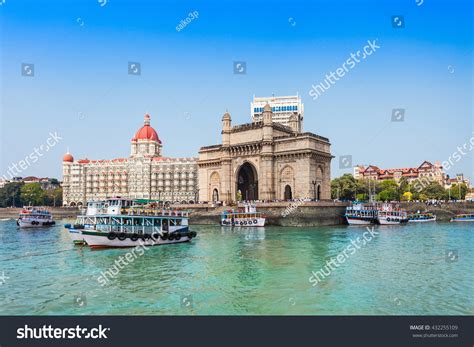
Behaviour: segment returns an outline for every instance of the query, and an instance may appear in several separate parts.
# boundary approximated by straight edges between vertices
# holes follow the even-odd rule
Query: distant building
[[[46,177],[44,178],[40,178],[32,176],[29,176],[24,178],[20,177],[14,177],[10,180],[0,179],[0,188],[4,187],[6,185],[5,184],[14,182],[17,183],[22,182],[25,184],[35,183],[39,183],[41,186],[41,188],[45,190],[52,189],[56,188],[60,186],[60,184],[58,180],[54,178],[50,178]]]
[[[379,167],[372,165],[366,167],[359,165],[355,166],[353,176],[357,179],[363,178],[381,181],[390,179],[393,180],[398,181],[403,177],[407,178],[408,182],[418,179],[426,178],[431,182],[436,182],[442,185],[445,183],[445,176],[443,172],[441,164],[437,162],[433,164],[425,160],[419,167],[406,168],[386,169],[380,169]]]
[[[83,159],[75,161],[72,155],[68,152],[63,158],[63,204],[69,206],[78,206],[83,205],[90,200],[102,200],[114,196],[118,196],[136,199],[148,199],[161,200],[167,202],[194,202],[197,196],[197,171],[196,158],[171,158],[162,156],[162,142],[154,128],[150,124],[150,115],[146,114],[144,120],[144,124],[136,133],[131,142],[131,153],[129,157],[106,160],[95,160]]]
[[[459,174],[458,175],[457,173],[455,178],[450,178],[449,175],[447,175],[445,180],[444,187],[447,189],[451,188],[453,185],[462,184],[466,184],[467,187],[470,188],[470,181],[467,177],[466,179],[462,173]]]
[[[262,117],[265,105],[268,103],[271,107],[273,122],[282,124],[286,126],[290,126],[290,119],[292,116],[296,116],[299,128],[298,131],[302,131],[302,123],[304,115],[304,106],[300,96],[296,95],[297,96],[283,96],[261,97],[254,97],[251,103],[251,114],[253,123],[262,121]]]
[[[470,191],[470,192],[466,194],[465,199],[467,201],[474,201],[474,191]]]

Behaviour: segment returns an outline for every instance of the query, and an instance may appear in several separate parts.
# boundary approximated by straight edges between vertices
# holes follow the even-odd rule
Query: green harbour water
[[[0,314],[7,315],[470,315],[474,314],[474,262],[472,254],[474,243],[474,223],[422,223],[403,226],[375,226],[376,236],[351,255],[315,287],[308,281],[313,271],[317,271],[366,231],[366,227],[308,227],[222,228],[218,226],[192,226],[199,236],[190,243],[151,247],[125,267],[105,286],[99,285],[98,276],[112,267],[119,256],[123,256],[132,249],[112,249],[94,250],[72,244],[62,224],[72,221],[60,220],[57,226],[47,229],[18,230],[14,220],[0,221],[0,277]]]

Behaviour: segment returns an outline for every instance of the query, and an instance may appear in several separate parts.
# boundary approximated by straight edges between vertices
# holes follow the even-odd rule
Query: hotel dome
[[[159,138],[157,133],[154,128],[150,126],[150,118],[151,118],[149,114],[144,115],[144,126],[143,126],[137,131],[135,135],[132,139],[132,141],[143,140],[152,140],[161,143],[161,141]]]
[[[72,162],[70,163],[74,162],[74,158],[73,157],[68,151],[63,157],[63,162]]]

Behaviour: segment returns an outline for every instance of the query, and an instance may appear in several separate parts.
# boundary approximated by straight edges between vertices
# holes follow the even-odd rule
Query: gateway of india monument
[[[251,108],[253,123],[232,126],[231,116],[227,111],[222,118],[222,144],[203,147],[199,150],[198,169],[199,201],[270,200],[283,200],[305,198],[320,200],[330,199],[330,164],[332,159],[329,139],[302,130],[303,112],[303,105],[299,96],[282,97],[254,98]]]
[[[169,203],[188,203],[218,201],[227,203],[243,200],[284,200],[306,198],[321,200],[330,199],[330,164],[332,158],[328,139],[302,130],[303,105],[299,96],[255,98],[251,105],[252,123],[232,126],[231,115],[226,112],[222,119],[222,144],[201,147],[198,158],[171,158],[162,156],[162,142],[154,128],[150,124],[150,115],[145,115],[144,124],[131,140],[131,151],[129,157],[106,160],[75,159],[69,152],[63,158],[63,201],[65,206],[80,206],[91,200],[102,200],[115,196],[131,198],[160,200]]]

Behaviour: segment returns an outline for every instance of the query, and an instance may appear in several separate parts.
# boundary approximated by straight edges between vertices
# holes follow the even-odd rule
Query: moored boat
[[[244,210],[232,210],[224,211],[221,215],[221,226],[250,227],[263,227],[265,224],[265,218],[261,213],[256,211],[256,206],[252,204],[244,204]]]
[[[408,215],[408,222],[412,223],[429,222],[436,221],[436,215],[433,214],[428,212],[429,213],[420,213],[419,211],[416,213]]]
[[[134,247],[140,245],[152,246],[166,244],[188,242],[197,235],[195,231],[190,231],[188,227],[188,212],[167,210],[158,208],[155,203],[139,203],[135,200],[117,198],[113,198],[103,202],[89,202],[86,213],[78,217],[74,225],[65,225],[73,242],[78,244],[82,241],[92,248],[111,247]]]
[[[371,204],[367,205],[361,204],[355,204],[351,206],[346,207],[346,211],[344,216],[346,220],[349,225],[368,225],[376,223],[377,218],[377,211],[376,207]]]
[[[55,222],[50,212],[46,209],[42,207],[37,207],[27,206],[29,207],[24,207],[22,211],[21,211],[17,220],[17,225],[21,228],[30,228],[43,227],[47,227],[55,225]]]
[[[399,208],[395,208],[390,204],[385,204],[378,210],[377,217],[377,223],[381,225],[395,225],[404,224],[408,222],[408,218],[407,214],[405,210]]]
[[[474,214],[458,214],[451,218],[450,222],[474,222]]]

